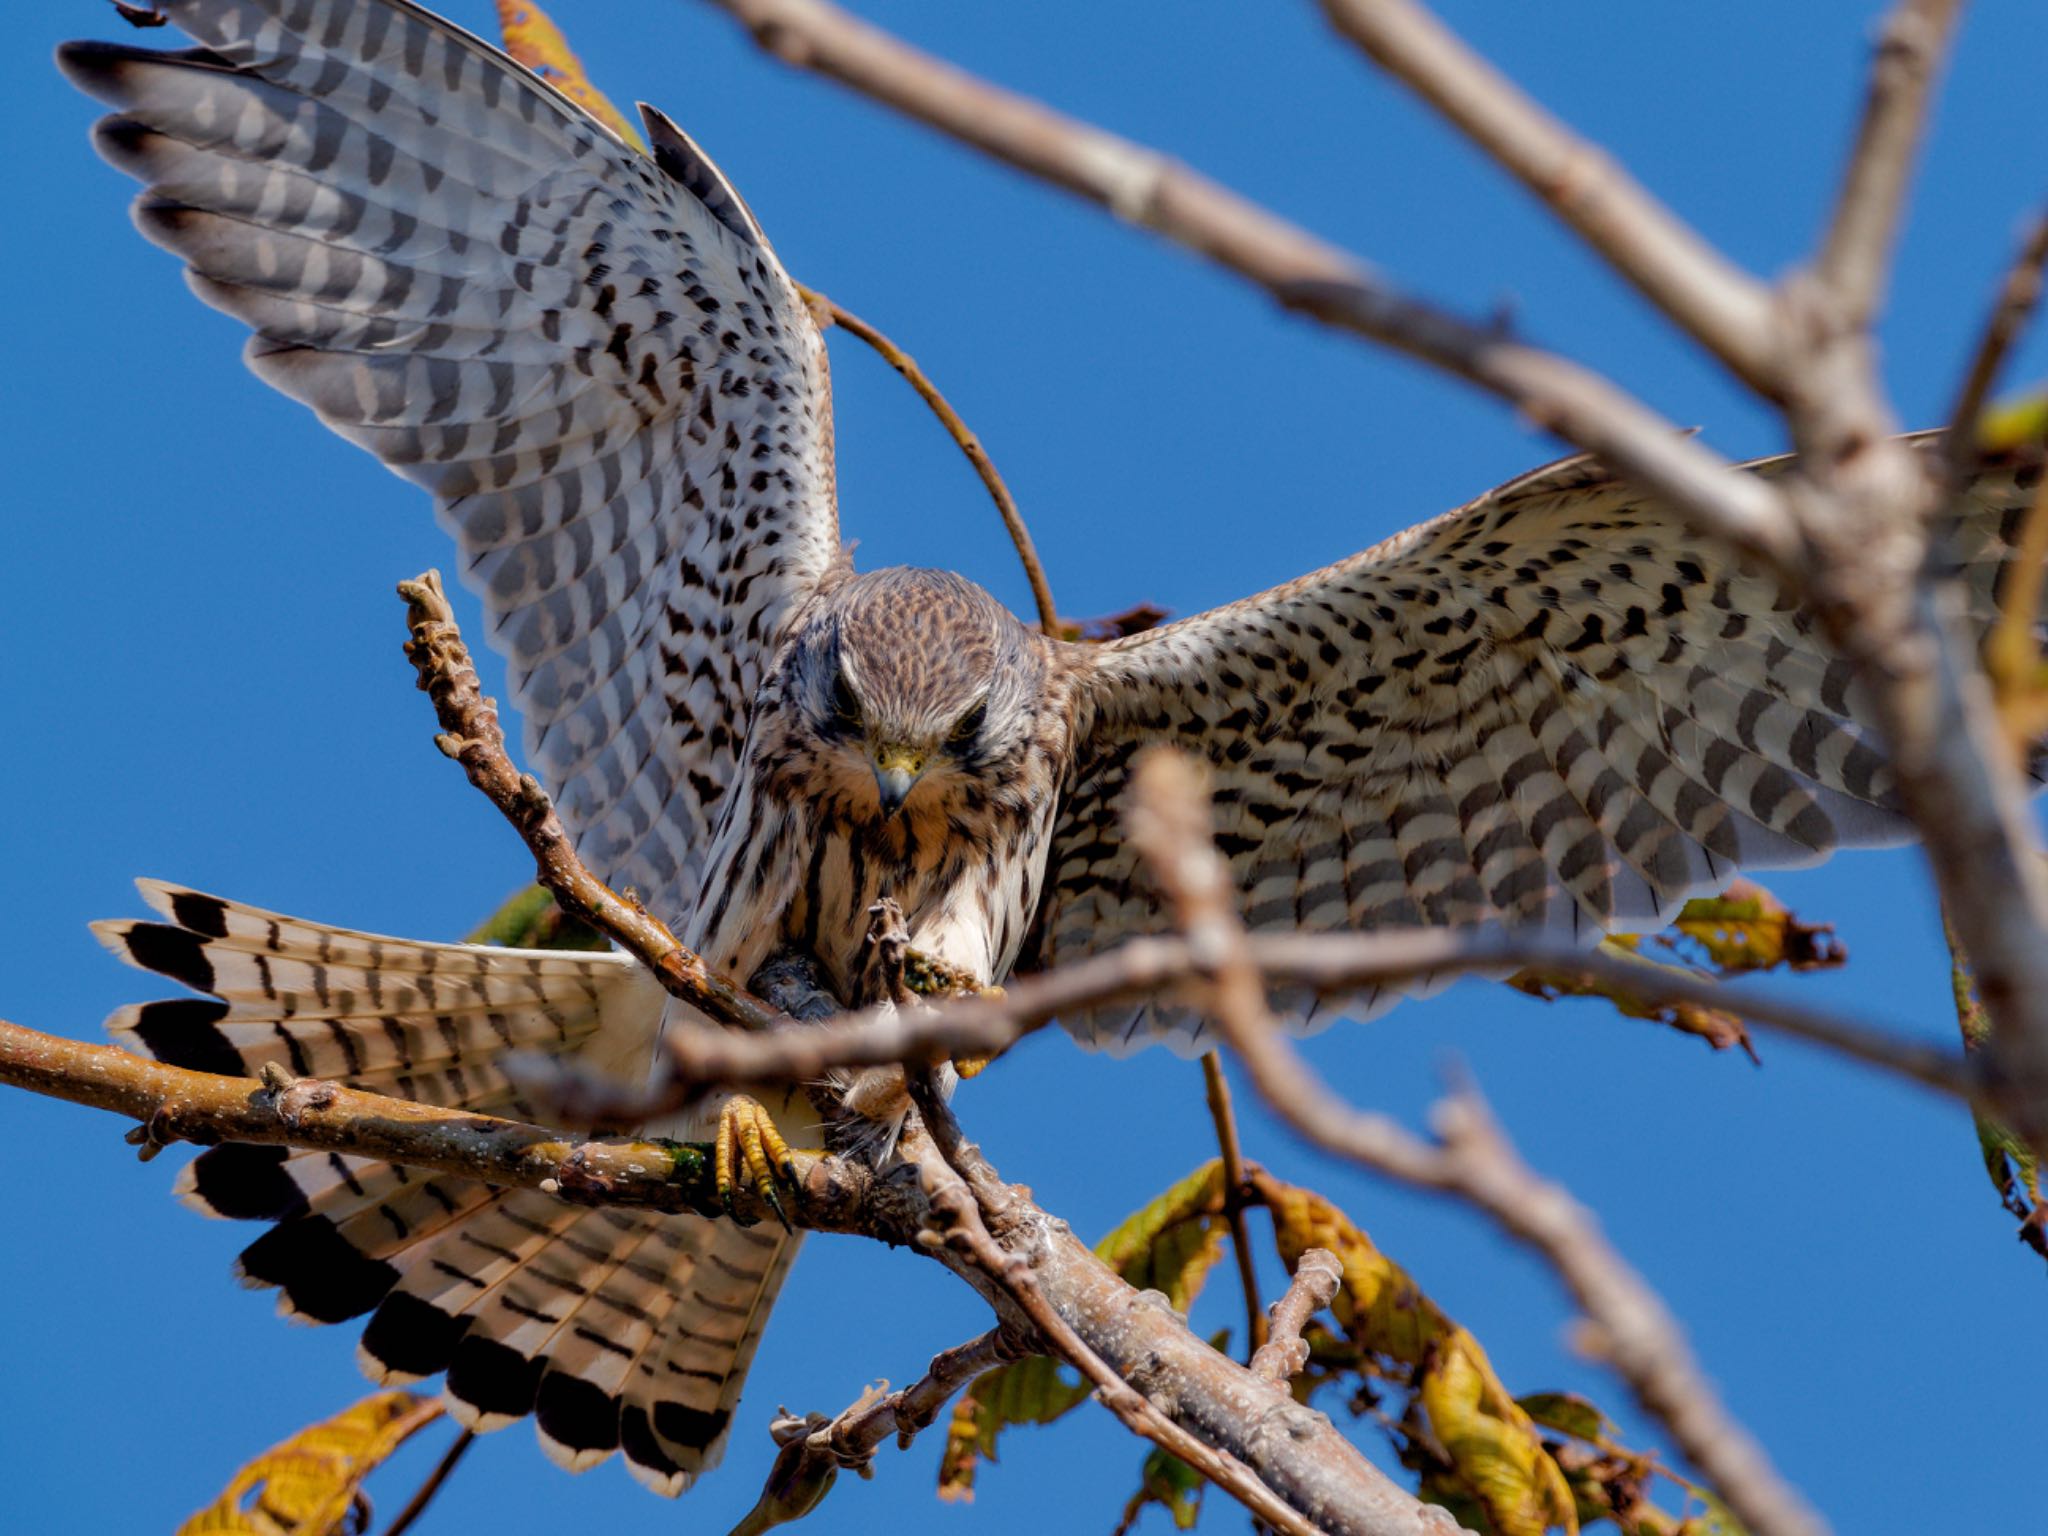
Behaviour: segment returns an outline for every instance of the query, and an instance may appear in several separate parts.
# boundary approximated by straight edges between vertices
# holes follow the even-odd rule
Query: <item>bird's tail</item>
[[[445,1372],[450,1411],[467,1426],[488,1431],[533,1413],[543,1447],[555,1461],[579,1471],[622,1449],[636,1478],[673,1495],[718,1460],[760,1331],[798,1245],[795,1236],[690,1216],[582,1208],[549,1196],[337,1154],[233,1144],[207,1149],[180,1174],[179,1195],[206,1215],[273,1222],[237,1263],[246,1285],[277,1288],[284,1314],[324,1324],[369,1315],[358,1358],[373,1380],[403,1382]],[[158,882],[139,882],[144,899],[165,921],[101,921],[93,930],[118,957],[210,995],[122,1008],[107,1023],[119,1043],[178,1067],[253,1076],[266,1064],[420,1102],[522,1117],[530,1114],[500,1065],[512,1049],[563,1055],[634,1077],[645,1073],[665,1001],[660,987],[626,956],[412,942],[307,923]]]

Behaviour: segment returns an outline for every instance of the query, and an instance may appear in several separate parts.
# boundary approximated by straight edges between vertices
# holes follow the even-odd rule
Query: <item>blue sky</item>
[[[124,217],[130,190],[87,146],[93,110],[47,62],[60,37],[127,32],[95,0],[51,0],[14,17],[0,65],[13,220],[5,245],[8,600],[0,608],[0,844],[14,873],[0,926],[0,1015],[90,1039],[114,1006],[159,994],[91,942],[87,920],[139,911],[127,880],[152,873],[314,918],[423,937],[457,936],[526,876],[517,844],[430,744],[431,720],[400,657],[395,581],[448,557],[423,498],[241,370],[238,327],[196,304]],[[1504,411],[1416,368],[1277,313],[1253,290],[757,53],[722,17],[695,5],[559,0],[555,10],[603,90],[663,105],[726,167],[798,276],[890,330],[925,363],[997,457],[1031,520],[1064,611],[1090,615],[1146,598],[1188,614],[1345,555],[1556,453]],[[1569,1182],[1688,1323],[1703,1362],[1784,1469],[1843,1531],[2005,1528],[2034,1499],[2048,1358],[2040,1262],[2012,1241],[1959,1108],[1769,1039],[1763,1069],[1587,1006],[1546,1007],[1470,983],[1313,1042],[1314,1060],[1352,1098],[1418,1122],[1453,1060],[1468,1066],[1534,1163]],[[865,12],[970,67],[1177,154],[1455,305],[1511,308],[1531,336],[1572,350],[1735,456],[1777,450],[1774,425],[1465,147],[1323,30],[1308,4],[897,4]],[[11,1094],[0,1105],[12,1165],[0,1188],[1,1529],[168,1531],[251,1453],[361,1394],[349,1331],[288,1328],[226,1274],[248,1231],[200,1221],[168,1199],[173,1155],[139,1167],[108,1117]],[[1754,270],[1780,272],[1810,244],[1850,130],[1875,3],[1483,6],[1447,5],[1452,22]],[[521,1426],[482,1442],[422,1530],[729,1524],[759,1488],[773,1406],[835,1411],[878,1375],[901,1382],[985,1322],[979,1303],[935,1267],[852,1240],[813,1241],[760,1353],[726,1471],[671,1512],[610,1465],[576,1480],[546,1464]],[[2048,11],[2022,0],[1975,7],[1941,105],[1883,333],[1885,368],[1906,424],[1936,422],[2023,214],[2044,194],[2040,88]],[[1042,1035],[962,1093],[961,1110],[1001,1166],[1084,1233],[1098,1233],[1210,1153],[1197,1066],[1159,1054],[1114,1064]],[[1332,1195],[1488,1348],[1512,1390],[1583,1389],[1650,1440],[1610,1380],[1569,1353],[1557,1285],[1477,1219],[1314,1156],[1254,1109],[1245,1128],[1251,1155]],[[1028,593],[971,473],[879,361],[834,337],[843,521],[864,562],[955,566],[1028,613]],[[1010,1439],[971,1511],[934,1505],[935,1436],[838,1490],[814,1530],[1108,1528],[1142,1451],[1094,1408]],[[1771,881],[1802,912],[1836,922],[1853,958],[1843,971],[1780,985],[1939,1042],[1954,1038],[1937,922],[1915,853],[1898,850]],[[1209,1329],[1239,1314],[1227,1269],[1196,1312]],[[422,1447],[378,1485],[399,1500],[433,1451]],[[2034,336],[2012,378],[2048,376],[2048,338]],[[486,0],[450,1],[456,19],[489,28]]]

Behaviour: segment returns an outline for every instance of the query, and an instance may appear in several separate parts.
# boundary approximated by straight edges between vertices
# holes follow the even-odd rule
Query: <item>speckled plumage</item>
[[[1582,460],[1552,466],[1327,570],[1181,624],[1098,648],[1047,641],[962,577],[905,569],[854,576],[839,546],[824,342],[744,202],[680,130],[651,111],[643,156],[518,65],[403,0],[166,0],[161,8],[201,46],[182,55],[83,43],[61,55],[73,79],[116,109],[95,134],[104,155],[144,182],[137,224],[185,261],[198,296],[249,323],[251,367],[432,495],[510,668],[529,755],[592,869],[639,894],[717,966],[743,976],[785,939],[812,948],[844,991],[873,900],[900,903],[915,943],[992,980],[1101,950],[1160,923],[1120,833],[1118,797],[1133,753],[1163,739],[1210,761],[1221,835],[1253,927],[1522,926],[1581,936],[1650,924],[1740,867],[1783,866],[1901,834],[1889,773],[1853,677],[1779,590]],[[619,1449],[641,1479],[672,1493],[715,1460],[794,1239],[690,1218],[609,1212],[328,1155],[223,1146],[193,1162],[182,1187],[206,1211],[277,1223],[244,1254],[244,1276],[321,1322],[370,1314],[362,1358],[384,1380],[446,1373],[457,1413],[484,1429],[533,1413],[550,1455],[581,1468]],[[120,1037],[173,1062],[243,1072],[271,1062],[441,1104],[520,1111],[495,1057],[525,1047],[644,1073],[668,1005],[620,956],[529,955],[357,935],[151,884],[162,922],[101,925],[114,951],[214,998],[144,1005],[110,1021]],[[1949,532],[1975,623],[1989,620],[2037,460],[1991,471]],[[1065,1020],[1090,1044],[1199,1046],[1200,1018],[1157,1004]]]

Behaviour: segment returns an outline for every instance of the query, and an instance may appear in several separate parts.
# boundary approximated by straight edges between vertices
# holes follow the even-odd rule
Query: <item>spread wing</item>
[[[840,561],[834,505],[829,391],[822,337],[745,205],[694,144],[657,114],[646,113],[655,155],[640,154],[518,63],[404,0],[167,0],[161,8],[202,46],[174,54],[92,43],[66,45],[59,58],[74,82],[117,109],[95,131],[102,155],[145,184],[134,214],[144,234],[184,258],[195,293],[254,328],[246,357],[255,372],[428,492],[459,547],[462,578],[484,596],[493,643],[508,656],[530,761],[550,787],[587,863],[680,920],[744,735],[749,703],[783,626]]]
[[[1094,716],[1055,830],[1034,963],[1050,967],[1162,925],[1119,832],[1120,794],[1134,752],[1161,739],[1207,758],[1215,777],[1218,841],[1238,877],[1242,914],[1254,928],[1375,929],[1417,925],[1536,930],[1591,941],[1604,931],[1661,925],[1689,895],[1722,887],[1735,869],[1805,865],[1840,847],[1904,839],[1891,773],[1859,683],[1773,578],[1690,536],[1681,521],[1579,458],[1537,472],[1355,557],[1261,595],[1104,648],[1091,702]],[[1976,624],[1991,620],[2041,462],[1998,466],[1973,487],[1949,544]],[[1113,1008],[1066,1022],[1083,1041],[1122,1052],[1164,1036],[1180,1050],[1201,1045],[1201,1018],[1171,1005]],[[1356,1016],[1395,1000],[1370,994],[1341,1005]],[[1292,997],[1286,1006],[1304,1020],[1335,1008]],[[1783,459],[1747,466],[1761,475],[1782,473]]]

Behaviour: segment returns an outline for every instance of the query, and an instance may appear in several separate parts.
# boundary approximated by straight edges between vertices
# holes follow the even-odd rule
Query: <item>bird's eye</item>
[[[859,726],[861,716],[860,708],[844,670],[837,670],[835,674],[830,706],[835,723],[847,727]]]
[[[949,746],[957,750],[970,746],[979,735],[986,718],[986,700],[974,704],[956,723],[949,738]]]

